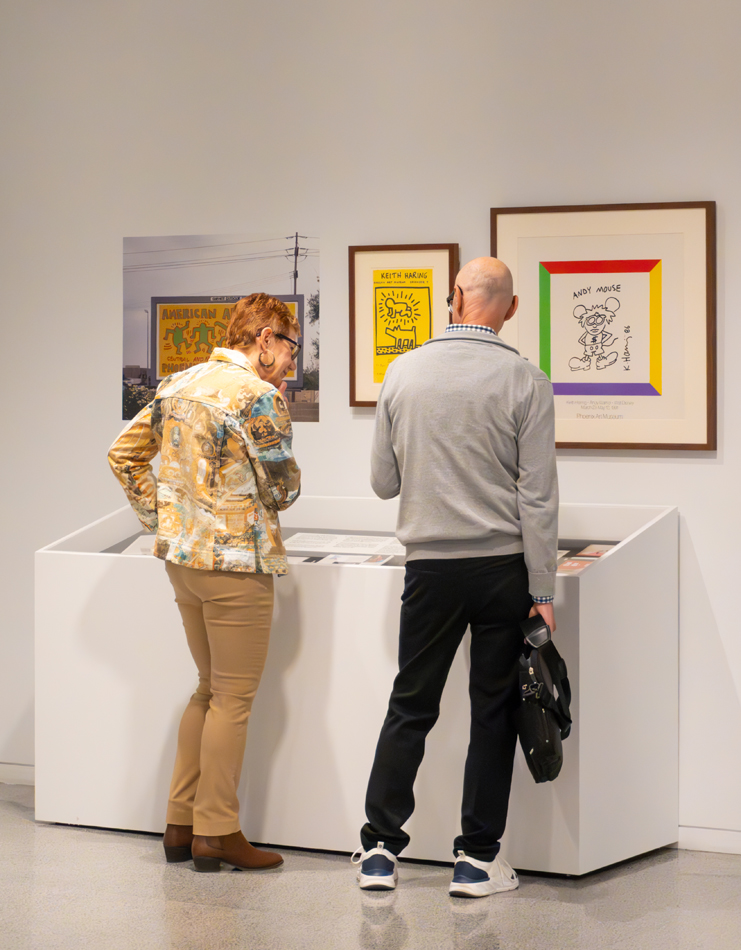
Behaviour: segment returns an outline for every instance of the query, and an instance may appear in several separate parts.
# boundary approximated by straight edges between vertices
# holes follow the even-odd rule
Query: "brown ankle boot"
[[[193,825],[187,825],[167,824],[163,839],[163,844],[167,861],[171,863],[187,861],[191,859],[191,846],[193,839]]]
[[[256,849],[245,839],[241,830],[224,836],[194,836],[192,850],[196,871],[219,871],[222,862],[243,870],[265,869],[279,867],[283,862],[282,856],[276,853]]]

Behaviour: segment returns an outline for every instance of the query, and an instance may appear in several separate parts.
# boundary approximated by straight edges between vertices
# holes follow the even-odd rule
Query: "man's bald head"
[[[464,290],[479,297],[484,301],[491,301],[498,297],[508,297],[510,303],[513,292],[513,285],[512,276],[508,267],[496,258],[482,257],[473,260],[464,266],[458,274],[456,281]]]
[[[513,316],[517,308],[517,298],[513,296],[513,280],[509,268],[500,260],[490,257],[481,257],[471,261],[460,270],[456,279],[456,285],[463,292],[457,315],[454,312],[454,320],[465,323],[478,323],[493,327],[498,333],[506,320]]]

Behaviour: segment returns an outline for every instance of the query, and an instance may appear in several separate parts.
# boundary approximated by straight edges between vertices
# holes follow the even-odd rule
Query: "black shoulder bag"
[[[520,742],[527,764],[536,783],[552,781],[559,775],[563,761],[562,740],[569,736],[572,720],[570,714],[571,691],[565,663],[550,638],[550,629],[540,615],[522,622],[521,626],[525,639],[525,652],[519,661],[519,705],[516,714],[516,726]]]

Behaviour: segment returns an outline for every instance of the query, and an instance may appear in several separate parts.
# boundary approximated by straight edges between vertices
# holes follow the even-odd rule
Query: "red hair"
[[[226,335],[226,346],[230,348],[251,346],[255,341],[259,330],[268,326],[275,332],[298,335],[300,331],[298,320],[291,312],[285,303],[272,296],[262,293],[255,293],[239,300],[232,311]]]

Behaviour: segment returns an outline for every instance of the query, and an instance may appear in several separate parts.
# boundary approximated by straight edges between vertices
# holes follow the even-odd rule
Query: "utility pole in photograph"
[[[300,238],[305,240],[308,236],[300,235],[296,231],[294,235],[294,247],[286,249],[288,253],[293,255],[293,261],[294,267],[292,276],[293,278],[293,294],[297,294],[298,262],[299,254],[307,251],[307,248],[300,247],[298,242]],[[286,239],[290,240],[292,236],[288,236]]]

